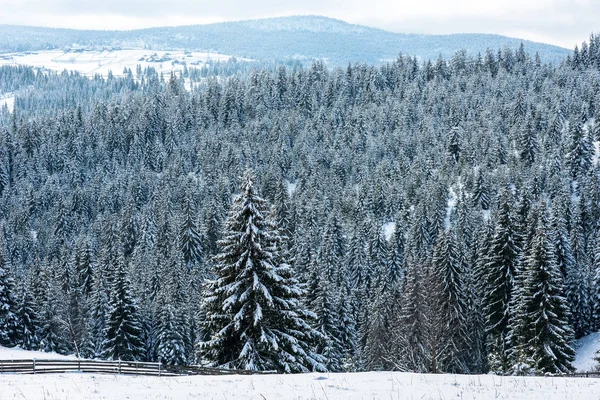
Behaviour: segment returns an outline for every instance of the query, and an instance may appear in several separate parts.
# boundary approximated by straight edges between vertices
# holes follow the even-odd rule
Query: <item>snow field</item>
[[[10,112],[12,112],[14,109],[14,105],[15,97],[4,97],[3,99],[1,95],[0,98],[0,109],[1,109],[5,106],[7,107]]]
[[[53,50],[25,53],[2,54],[0,58],[0,65],[26,65],[61,72],[65,69],[69,71],[77,71],[86,76],[92,76],[100,74],[106,77],[111,70],[114,76],[123,76],[124,67],[130,68],[135,75],[137,64],[143,69],[150,66],[156,69],[158,73],[169,73],[173,71],[182,71],[184,67],[183,62],[189,67],[201,67],[210,60],[223,62],[229,60],[231,56],[214,53],[202,52],[160,51],[136,49],[128,50],[115,50],[72,52],[67,52],[60,50]]]
[[[244,399],[255,400],[298,400],[321,399],[331,400],[376,399],[430,400],[453,399],[495,400],[500,399],[549,400],[587,400],[600,399],[600,379],[544,377],[502,377],[490,375],[471,376],[461,375],[432,375],[392,372],[371,372],[365,373],[234,376],[205,376],[162,378],[84,374],[36,375],[0,375],[0,400],[24,399],[67,400],[105,400],[112,399],[149,400],[166,399],[181,400],[190,399],[239,400]]]

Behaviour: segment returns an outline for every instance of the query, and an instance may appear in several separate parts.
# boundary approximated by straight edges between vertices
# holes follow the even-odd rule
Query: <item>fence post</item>
[[[119,360],[118,363],[118,374],[121,374],[121,360]]]
[[[37,359],[33,358],[33,374],[37,373],[36,372],[36,360]]]
[[[161,364],[159,361],[158,367],[159,377],[161,376]]]

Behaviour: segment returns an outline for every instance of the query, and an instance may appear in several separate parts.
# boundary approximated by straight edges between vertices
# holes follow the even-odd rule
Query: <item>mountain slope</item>
[[[487,48],[495,50],[506,47],[516,48],[523,42],[528,52],[538,52],[544,61],[556,62],[565,58],[569,51],[560,47],[489,34],[469,34],[435,35],[400,34],[363,26],[355,25],[329,18],[312,16],[299,16],[188,26],[155,28],[127,31],[89,31],[0,25],[0,52],[62,48],[73,44],[130,47],[146,47],[156,49],[174,49],[207,50],[260,60],[280,60],[294,58],[305,60],[324,58],[333,65],[344,65],[350,62],[379,63],[383,60],[395,59],[399,52],[427,59],[436,59],[440,54],[449,58],[458,50],[463,49],[472,54],[485,52]]]

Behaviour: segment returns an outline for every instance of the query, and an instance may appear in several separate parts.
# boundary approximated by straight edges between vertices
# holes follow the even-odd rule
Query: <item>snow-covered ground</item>
[[[172,71],[181,71],[184,67],[183,62],[190,67],[201,67],[208,61],[228,61],[231,56],[214,53],[203,52],[159,51],[139,49],[129,49],[127,50],[91,50],[79,52],[56,50],[22,53],[0,54],[0,65],[26,65],[60,72],[64,70],[77,71],[87,76],[92,76],[96,74],[100,74],[106,77],[111,70],[114,76],[122,76],[125,67],[130,68],[135,75],[137,64],[144,68],[150,66],[156,69],[160,73],[168,73]]]
[[[436,375],[390,372],[358,373],[236,376],[151,377],[78,373],[25,375],[11,374],[0,374],[0,400],[24,399],[33,400],[122,400],[194,399],[235,400],[241,399],[258,400],[307,400],[322,399],[329,400],[428,399],[492,400],[503,399],[546,400],[588,400],[600,399],[600,379],[547,377],[505,377],[490,375]],[[0,360],[37,358],[57,359],[66,357],[51,353],[30,352],[18,349],[0,348]]]
[[[1,110],[4,106],[8,107],[8,109],[11,113],[14,109],[14,105],[15,97],[11,96],[12,97],[4,97],[0,96],[0,108]]]
[[[597,357],[596,352],[600,351],[600,332],[594,332],[577,340],[574,346],[576,350],[576,358],[572,365],[580,372],[595,371],[598,366],[598,362],[593,358]],[[600,395],[598,397],[600,400]]]
[[[51,353],[35,351],[29,351],[23,350],[19,348],[8,348],[0,346],[0,360],[18,360],[41,359],[49,359],[53,360],[66,359],[76,359],[76,356],[68,356],[60,355],[56,353]],[[0,395],[0,400],[3,400],[1,396]]]
[[[404,399],[408,400],[427,399],[471,399],[482,400],[513,399],[536,400],[591,400],[600,398],[600,379],[579,378],[507,377],[491,376],[422,375],[407,373],[371,372],[367,373],[236,376],[204,376],[165,378],[85,374],[31,375],[0,375],[0,399],[30,399],[61,400],[114,399],[147,400],[164,399],[183,400],[188,399],[223,400],[256,399],[297,400],[320,399],[335,400],[370,399]]]

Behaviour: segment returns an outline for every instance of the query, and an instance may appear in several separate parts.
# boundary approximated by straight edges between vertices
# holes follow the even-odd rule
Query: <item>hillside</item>
[[[293,58],[307,61],[314,58],[327,59],[330,64],[343,66],[350,62],[380,63],[384,60],[394,60],[399,53],[417,56],[423,59],[437,59],[440,54],[446,58],[450,57],[458,50],[464,49],[471,54],[483,53],[488,49],[498,50],[508,46],[515,49],[523,42],[527,51],[532,54],[538,52],[544,61],[557,62],[565,58],[569,50],[559,47],[496,35],[481,34],[427,35],[394,33],[364,26],[355,25],[329,18],[312,16],[300,16],[189,26],[156,28],[127,31],[91,31],[0,25],[0,52],[7,52],[62,48],[76,44],[86,46],[105,46],[129,48],[150,48],[156,50],[182,49],[215,52],[259,60],[283,60]]]

